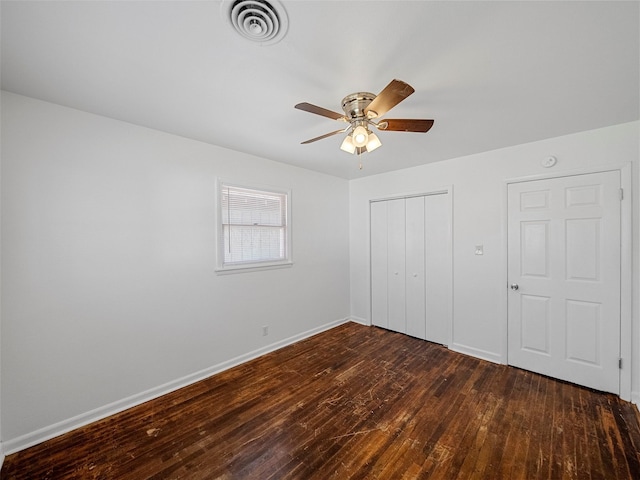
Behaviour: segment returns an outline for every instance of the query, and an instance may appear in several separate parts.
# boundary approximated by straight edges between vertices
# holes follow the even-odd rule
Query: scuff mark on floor
[[[335,440],[346,437],[352,436],[369,433],[376,431],[379,431],[378,427],[373,429],[364,430],[362,431],[352,432],[345,434],[329,438],[329,440]]]

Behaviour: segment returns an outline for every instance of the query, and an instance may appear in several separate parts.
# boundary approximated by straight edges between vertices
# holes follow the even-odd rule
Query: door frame
[[[504,288],[501,289],[502,327],[502,351],[501,360],[502,364],[508,364],[508,188],[509,184],[567,177],[603,172],[616,171],[620,173],[621,187],[624,193],[621,203],[620,218],[621,263],[620,304],[620,357],[622,361],[622,367],[619,371],[620,377],[620,390],[618,394],[623,400],[631,401],[632,391],[632,348],[633,344],[632,329],[633,280],[632,255],[633,238],[632,223],[632,164],[628,163],[582,169],[576,169],[505,179],[503,183],[502,214],[502,238],[503,244],[502,267]]]
[[[369,293],[369,312],[367,325],[372,327],[372,304],[373,300],[372,291],[372,277],[371,268],[372,260],[371,237],[371,204],[377,202],[415,197],[447,194],[447,207],[449,212],[448,251],[450,262],[450,269],[451,273],[450,284],[451,297],[448,306],[449,313],[447,329],[447,349],[452,343],[453,336],[454,294],[453,249],[453,184],[431,189],[424,191],[416,191],[404,193],[390,194],[369,199],[368,204],[368,246],[369,250],[368,261]]]

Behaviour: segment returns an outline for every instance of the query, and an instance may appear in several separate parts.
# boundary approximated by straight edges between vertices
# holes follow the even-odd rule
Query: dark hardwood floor
[[[7,457],[2,470],[2,479],[271,479],[640,479],[640,428],[636,407],[618,398],[503,365],[496,365],[450,351],[437,345],[380,329],[349,323],[222,373],[178,391]]]

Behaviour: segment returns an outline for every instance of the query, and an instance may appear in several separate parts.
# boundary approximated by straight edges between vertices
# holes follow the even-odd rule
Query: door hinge
[[[624,197],[623,188],[620,188],[619,191],[619,196],[621,201],[622,201]]]
[[[622,358],[619,358],[618,365],[619,369],[622,369]]]

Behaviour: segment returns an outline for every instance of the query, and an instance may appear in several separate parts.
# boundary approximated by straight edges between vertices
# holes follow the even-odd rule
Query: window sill
[[[224,267],[217,267],[214,272],[218,275],[225,275],[230,274],[254,272],[268,270],[285,268],[289,268],[293,266],[293,261],[287,261],[285,262],[258,264],[236,265]]]

